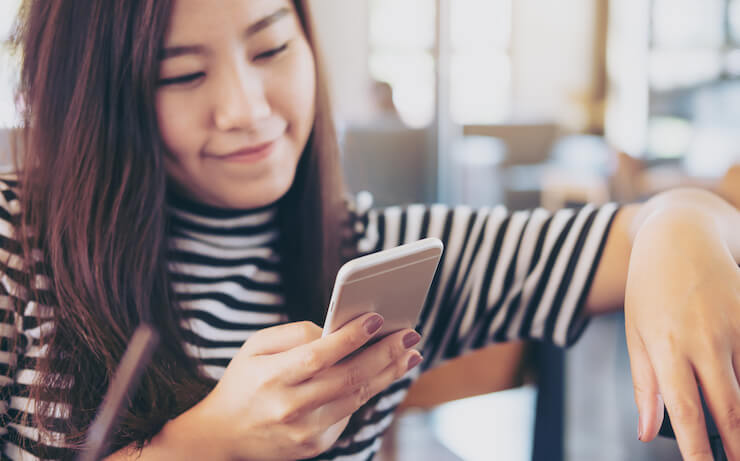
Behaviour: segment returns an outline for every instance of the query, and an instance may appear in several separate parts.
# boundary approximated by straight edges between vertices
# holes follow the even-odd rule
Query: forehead
[[[283,8],[288,8],[291,14],[295,14],[293,0],[175,0],[166,39],[168,43],[177,42],[191,42],[195,40],[207,40],[211,38],[217,38],[220,34],[240,31]]]

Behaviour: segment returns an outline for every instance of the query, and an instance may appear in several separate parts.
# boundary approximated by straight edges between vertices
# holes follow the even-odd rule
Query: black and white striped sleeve
[[[418,328],[424,337],[424,351],[427,365],[457,356],[490,343],[521,339],[549,341],[557,345],[568,346],[575,342],[588,321],[582,310],[618,207],[614,205],[599,207],[587,206],[579,210],[563,210],[553,213],[540,209],[532,211],[510,212],[504,207],[475,209],[459,207],[413,205],[406,207],[395,207],[359,213],[361,237],[357,240],[360,253],[370,253],[428,237],[438,237],[445,243],[445,250],[423,311]]]
[[[9,405],[14,383],[13,375],[17,357],[13,349],[15,342],[15,318],[13,306],[10,300],[10,296],[0,283],[0,454],[5,450],[5,440],[8,433],[9,413]]]
[[[12,421],[10,403],[14,393],[16,368],[18,357],[17,349],[19,328],[16,314],[14,286],[15,286],[13,275],[18,262],[18,245],[14,238],[16,214],[6,196],[12,193],[3,180],[0,184],[0,423],[1,445],[0,452],[3,459],[7,459],[8,453],[7,439]]]
[[[29,424],[36,403],[27,396],[37,376],[36,362],[44,350],[37,338],[47,325],[37,320],[51,318],[49,309],[31,298],[28,286],[29,274],[23,258],[23,251],[16,235],[21,211],[17,190],[18,184],[14,178],[2,176],[0,180],[0,370],[0,455],[0,459],[4,460],[60,458],[70,450],[63,447],[63,439],[60,433],[50,432],[50,437],[43,437],[37,428]],[[33,285],[37,289],[47,286],[48,280],[38,275]],[[33,250],[34,257],[39,265],[41,261],[40,252]]]

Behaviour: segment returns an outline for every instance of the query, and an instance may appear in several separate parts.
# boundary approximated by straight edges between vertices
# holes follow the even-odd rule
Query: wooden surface
[[[423,374],[410,389],[407,397],[401,406],[398,417],[394,423],[386,432],[378,459],[382,461],[463,461],[438,440],[426,421],[429,413],[425,411],[454,400],[486,394],[519,386],[523,383],[523,378],[527,356],[527,344],[520,342],[493,345],[447,362]]]
[[[419,408],[428,409],[453,400],[480,395],[507,389],[521,385],[526,348],[523,342],[512,342],[490,346],[445,363],[423,374],[411,388],[401,408]]]

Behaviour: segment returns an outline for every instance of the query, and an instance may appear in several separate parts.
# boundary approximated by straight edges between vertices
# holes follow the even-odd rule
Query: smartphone
[[[437,238],[427,238],[422,240],[354,259],[343,265],[337,275],[323,330],[323,336],[330,334],[357,317],[368,312],[375,312],[385,317],[383,326],[373,339],[377,340],[389,334],[403,329],[416,327],[432,281],[443,251],[443,243]]]

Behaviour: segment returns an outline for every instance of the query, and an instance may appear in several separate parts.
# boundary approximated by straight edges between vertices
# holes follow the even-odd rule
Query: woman
[[[663,397],[676,425],[682,451],[691,460],[709,452],[697,408],[697,377],[716,411],[730,453],[739,454],[737,415],[738,286],[737,212],[714,196],[690,190],[660,196],[641,207],[605,207],[555,213],[413,207],[371,210],[346,204],[342,191],[334,134],[305,2],[285,0],[220,0],[217,4],[195,0],[133,0],[117,2],[62,0],[54,2],[27,2],[20,36],[24,58],[21,89],[26,105],[26,136],[20,176],[3,181],[0,214],[4,259],[2,283],[4,392],[8,410],[3,420],[5,457],[18,460],[25,453],[50,458],[69,458],[79,446],[130,335],[139,322],[151,322],[164,339],[115,437],[113,459],[369,459],[377,451],[382,433],[409,386],[421,371],[489,342],[518,338],[543,339],[566,345],[575,341],[589,315],[620,307],[625,300],[642,439],[650,440],[659,429]],[[323,339],[320,327],[333,277],[343,259],[429,235],[445,239],[447,249],[418,329],[398,332],[358,352],[381,326],[383,318],[366,314]]]

